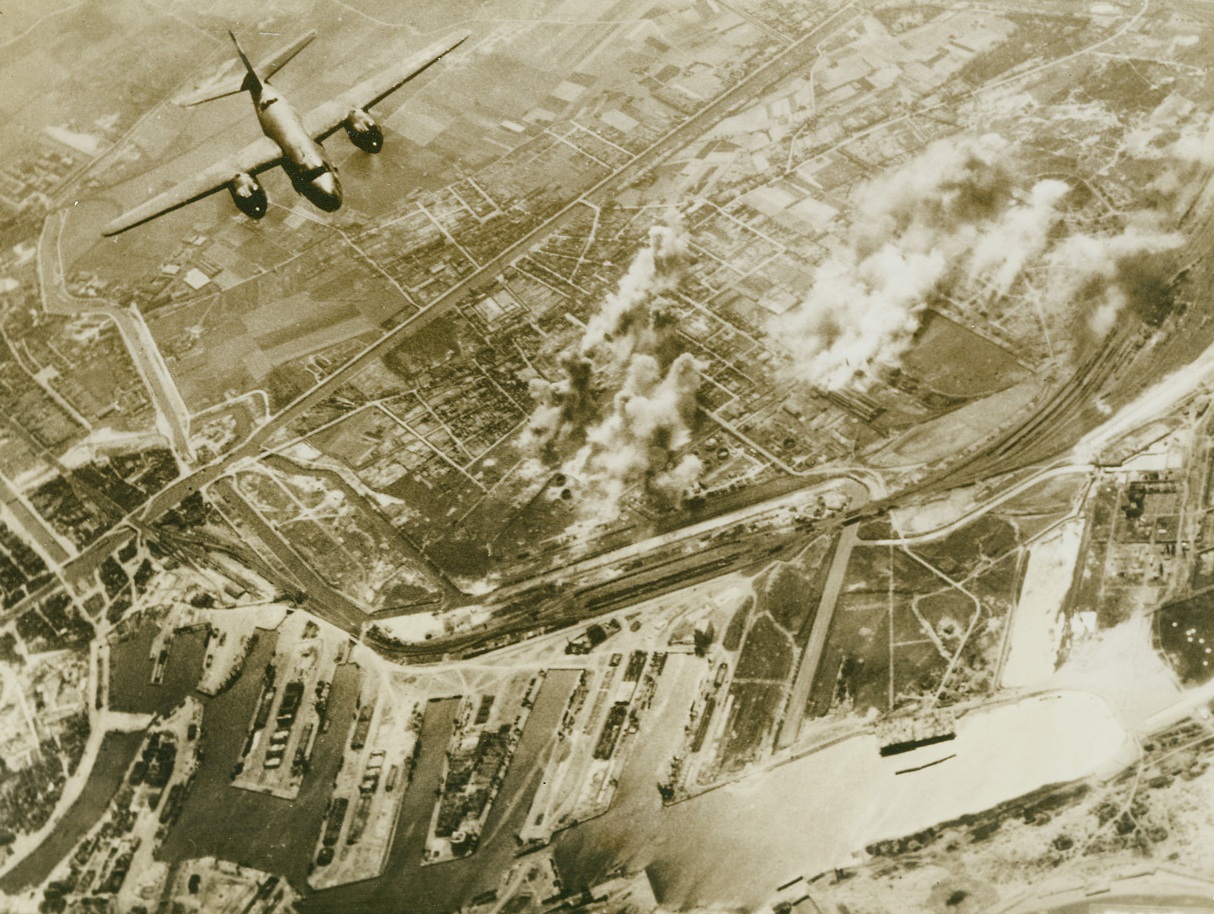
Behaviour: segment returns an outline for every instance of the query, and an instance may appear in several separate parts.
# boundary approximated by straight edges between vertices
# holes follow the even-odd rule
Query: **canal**
[[[201,675],[206,643],[206,628],[201,626],[176,632],[165,641],[168,654],[162,681],[155,684],[151,680],[156,665],[151,653],[158,631],[158,625],[148,622],[137,627],[127,636],[112,643],[110,650],[109,702],[111,709],[122,712],[147,713],[166,716],[194,691]]]
[[[179,817],[156,854],[159,859],[175,862],[207,854],[288,877],[293,884],[303,886],[327,802],[354,717],[360,682],[360,668],[348,663],[337,668],[328,702],[329,728],[317,737],[310,769],[295,800],[282,799],[231,786],[231,776],[261,691],[263,670],[274,654],[278,632],[261,632],[240,676],[230,688],[214,698],[204,699],[202,759]]]
[[[883,759],[874,734],[857,736],[669,807],[661,807],[655,787],[682,731],[675,710],[686,712],[686,704],[673,701],[639,734],[643,747],[622,776],[616,804],[607,814],[566,831],[556,842],[556,862],[567,887],[593,884],[614,867],[646,868],[660,904],[675,909],[699,906],[753,909],[769,899],[778,886],[800,876],[810,877],[848,861],[854,853],[879,840],[913,834],[932,825],[991,808],[1048,784],[1077,780],[1121,758],[1131,743],[1107,704],[1089,693],[1065,692],[1032,697],[970,713],[959,719],[956,740]],[[671,662],[694,663],[690,658],[671,658]],[[938,761],[918,772],[906,770]]]
[[[12,894],[41,883],[101,817],[123,781],[125,774],[141,743],[144,734],[140,732],[109,732],[103,738],[93,767],[79,797],[67,810],[63,818],[39,846],[0,880],[0,891]]]
[[[846,863],[854,852],[882,838],[901,836],[1021,796],[1045,784],[1075,780],[1119,761],[1129,742],[1104,700],[1085,692],[1059,692],[991,706],[959,718],[956,740],[883,759],[874,735],[857,736],[670,807],[662,807],[656,787],[682,737],[689,695],[703,671],[701,659],[672,654],[623,771],[614,803],[608,813],[559,833],[553,848],[566,887],[590,886],[620,867],[647,870],[661,904],[675,909],[699,905],[753,908],[767,899],[778,885]],[[230,778],[278,634],[262,633],[236,683],[216,698],[204,699],[203,759],[181,813],[157,855],[174,862],[208,854],[279,874],[303,890],[328,798],[353,721],[361,673],[353,664],[339,667],[330,696],[330,728],[318,738],[313,766],[296,801],[288,801],[231,787]],[[578,675],[575,671],[550,671],[539,693],[475,854],[468,859],[421,866],[423,846],[459,701],[453,698],[431,701],[425,711],[418,764],[405,794],[385,873],[380,877],[311,894],[299,904],[302,914],[446,914],[486,889],[494,888],[518,850],[515,837],[543,775],[557,727]],[[108,736],[84,794],[48,842],[0,883],[6,890],[41,880],[105,809],[138,745],[140,733]],[[123,694],[124,701],[152,701]],[[143,677],[138,691],[152,688]]]
[[[179,632],[166,642],[169,653],[162,683],[150,682],[155,664],[151,652],[158,629],[155,623],[144,623],[111,645],[109,694],[111,707],[117,711],[166,715],[194,690],[201,672],[205,646],[205,629],[197,628]],[[113,798],[144,736],[143,732],[114,732],[105,734],[80,795],[41,844],[0,880],[0,890],[10,893],[41,882],[99,820]]]
[[[154,623],[137,627],[127,638],[114,644],[111,651],[110,701],[115,710],[166,715],[191,693],[203,703],[202,759],[181,812],[156,856],[172,862],[209,854],[287,876],[294,884],[304,885],[313,848],[354,715],[361,674],[358,667],[348,664],[338,667],[329,696],[329,729],[317,737],[312,768],[295,800],[288,801],[231,787],[231,774],[261,689],[261,672],[272,657],[278,636],[276,632],[260,632],[240,677],[225,691],[212,699],[195,694],[204,653],[205,628],[180,631],[168,643],[169,654],[162,683],[152,684]],[[141,742],[143,732],[107,734],[82,793],[47,839],[0,882],[0,889],[11,891],[41,881],[105,812]]]
[[[425,714],[418,763],[404,799],[385,874],[379,878],[319,892],[299,903],[301,914],[329,914],[336,911],[363,914],[440,914],[453,910],[473,895],[496,886],[499,877],[511,863],[518,847],[515,834],[522,825],[542,776],[559,722],[577,680],[577,671],[550,670],[539,692],[516,751],[486,823],[480,847],[470,858],[425,866],[421,865],[425,838],[440,782],[443,762],[459,703],[455,698],[429,703]]]

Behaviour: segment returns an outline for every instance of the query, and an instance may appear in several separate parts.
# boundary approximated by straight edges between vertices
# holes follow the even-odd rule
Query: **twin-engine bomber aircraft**
[[[240,84],[201,93],[182,103],[188,105],[249,91],[264,136],[217,165],[181,183],[112,221],[101,233],[110,237],[227,188],[238,210],[256,220],[267,214],[268,197],[255,176],[281,164],[297,192],[323,211],[332,212],[342,205],[342,193],[335,166],[327,159],[321,143],[343,126],[351,142],[362,151],[378,154],[383,144],[383,130],[366,111],[405,83],[413,79],[467,39],[468,34],[438,42],[421,53],[367,79],[301,118],[268,80],[316,36],[312,31],[254,68],[233,35],[229,32],[246,72]]]

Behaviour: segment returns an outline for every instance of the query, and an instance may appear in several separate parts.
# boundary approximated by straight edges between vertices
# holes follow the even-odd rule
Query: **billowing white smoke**
[[[868,385],[883,367],[895,366],[912,342],[923,312],[933,297],[959,289],[965,294],[1007,295],[1025,270],[1041,264],[1060,234],[1060,204],[1071,188],[1064,180],[1042,179],[1022,190],[1018,185],[1015,155],[1004,138],[992,135],[931,143],[923,153],[888,175],[876,178],[858,191],[849,245],[833,252],[816,270],[814,283],[802,303],[777,320],[776,335],[793,354],[787,371],[797,379],[825,389]],[[1097,324],[1106,324],[1123,302],[1126,290],[1118,288],[1126,257],[1170,249],[1175,239],[1157,232],[1130,229],[1112,238],[1077,237],[1083,241],[1061,255],[1066,259],[1084,246],[1097,248],[1107,261],[1076,265],[1072,278],[1105,279],[1100,298],[1093,306]]]
[[[700,381],[700,365],[690,354],[679,352],[671,326],[661,309],[659,296],[674,289],[683,275],[688,261],[684,227],[677,221],[650,229],[649,244],[638,253],[615,291],[587,323],[582,339],[560,359],[565,375],[555,382],[533,380],[531,392],[536,405],[530,424],[529,442],[545,463],[561,466],[562,472],[580,482],[582,511],[587,518],[606,522],[617,516],[622,495],[636,485],[662,500],[677,502],[698,482],[701,466],[695,455],[677,455],[690,441]]]
[[[1178,94],[1169,96],[1138,124],[1127,132],[1123,147],[1125,156],[1150,163],[1153,179],[1147,188],[1161,196],[1160,208],[1170,207],[1175,215],[1180,215],[1192,202],[1207,181],[1201,172],[1214,166],[1214,115],[1200,109],[1192,102]]]
[[[818,268],[813,288],[796,312],[790,312],[782,323],[780,339],[795,352],[791,371],[801,379],[830,390],[843,387],[874,364],[893,362],[909,343],[919,323],[919,316],[928,295],[949,267],[943,254],[907,251],[890,244],[863,258],[853,249],[835,254]]]
[[[581,350],[585,355],[606,344],[621,348],[624,354],[644,340],[633,340],[637,335],[644,332],[651,304],[655,296],[674,289],[683,273],[687,258],[687,245],[685,231],[680,221],[676,220],[670,225],[656,226],[650,229],[648,246],[640,251],[623,277],[617,290],[589,320],[581,344]]]
[[[1181,163],[1214,164],[1214,115],[1198,109],[1194,103],[1178,94],[1169,94],[1162,102],[1138,123],[1126,131],[1123,147],[1125,153],[1133,158],[1154,161],[1176,160]]]
[[[1056,207],[1071,187],[1061,180],[1048,179],[1036,183],[1029,192],[1027,204],[1014,204],[1006,210],[992,230],[980,235],[974,244],[969,264],[971,274],[985,277],[998,295],[1006,295],[1025,267],[1039,258],[1045,249],[1058,216]]]
[[[1069,188],[1063,181],[1045,180],[1033,186],[1026,198],[1016,199],[1006,140],[994,134],[955,142],[943,141],[929,145],[923,153],[892,173],[873,180],[858,192],[851,245],[832,254],[817,270],[814,284],[801,306],[784,315],[779,330],[794,352],[793,373],[803,381],[832,390],[854,383],[865,384],[880,366],[894,365],[912,341],[927,302],[938,289],[964,275],[982,277],[992,290],[1005,295],[1030,259],[1040,255],[1059,216],[1057,205]]]
[[[817,270],[813,286],[800,307],[784,315],[781,334],[794,350],[793,373],[805,381],[831,390],[867,380],[878,366],[894,364],[911,342],[929,297],[958,266],[958,261],[970,252],[1000,286],[1008,285],[1020,269],[1007,246],[990,242],[984,229],[1012,203],[1011,182],[1002,162],[1007,143],[994,134],[957,143],[938,142],[901,168],[868,184],[858,194],[851,245],[834,253]],[[1009,220],[1021,236],[1048,232],[1055,218],[1053,205],[1061,194],[1046,189],[1035,195],[1036,205],[1019,209]]]
[[[1070,303],[1078,307],[1086,322],[1086,329],[1093,337],[1101,338],[1112,329],[1118,317],[1130,306],[1140,317],[1150,318],[1149,312],[1167,293],[1167,263],[1158,257],[1183,245],[1184,237],[1181,233],[1160,231],[1154,219],[1143,216],[1140,224],[1131,223],[1119,234],[1102,237],[1080,234],[1069,236],[1054,247],[1046,257],[1046,282],[1050,296],[1056,304]]]
[[[613,518],[627,489],[642,483],[650,493],[678,503],[697,481],[703,466],[694,455],[675,456],[689,443],[700,381],[700,366],[689,353],[680,354],[664,372],[655,358],[639,351],[630,358],[623,384],[614,397],[612,406],[602,421],[587,431],[587,441],[564,467],[570,475],[581,480],[584,487],[583,503],[587,515],[600,519]]]
[[[1198,119],[1192,127],[1181,134],[1169,149],[1170,154],[1183,161],[1207,165],[1214,164],[1214,115],[1208,115]]]

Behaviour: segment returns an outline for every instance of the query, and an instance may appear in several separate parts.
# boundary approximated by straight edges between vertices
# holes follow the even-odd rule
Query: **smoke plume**
[[[662,295],[675,289],[688,264],[686,237],[681,222],[651,228],[648,245],[638,253],[616,289],[588,321],[581,339],[560,357],[562,375],[555,381],[535,380],[530,387],[535,406],[526,443],[538,458],[580,483],[581,505],[586,519],[609,520],[618,515],[620,498],[636,486],[658,501],[677,504],[698,481],[702,467],[694,455],[679,455],[691,440],[700,381],[700,363],[682,350],[672,320],[662,305]]]
[[[1170,280],[1175,268],[1169,254],[1185,241],[1181,234],[1161,231],[1156,220],[1143,217],[1139,224],[1131,224],[1118,234],[1102,237],[1077,233],[1061,241],[1047,256],[1046,285],[1055,306],[1070,305],[1079,316],[1077,330],[1081,338],[1100,339],[1110,331],[1120,315],[1127,311],[1151,326],[1158,326],[1172,310]]]
[[[1028,182],[1013,149],[1002,137],[991,135],[935,142],[895,172],[875,178],[857,192],[849,243],[834,252],[817,268],[813,285],[799,306],[777,319],[776,334],[792,352],[789,373],[799,380],[826,389],[869,385],[883,367],[895,366],[912,343],[926,305],[933,297],[954,295],[959,301],[979,293],[990,298],[1008,295],[1022,275],[1043,265],[1061,276],[1061,286],[1081,295],[1088,333],[1102,333],[1127,303],[1136,307],[1158,292],[1157,282],[1144,280],[1164,268],[1160,255],[1175,246],[1176,238],[1142,222],[1107,238],[1076,234],[1059,243],[1067,233],[1061,205],[1072,189],[1067,182],[1051,178]]]
[[[620,500],[629,488],[641,483],[650,494],[677,504],[698,478],[702,467],[695,455],[676,456],[689,443],[700,381],[699,365],[689,353],[680,354],[664,372],[654,356],[638,352],[629,360],[624,380],[603,420],[587,431],[587,441],[566,465],[567,473],[583,482],[585,509],[594,517],[615,517]]]

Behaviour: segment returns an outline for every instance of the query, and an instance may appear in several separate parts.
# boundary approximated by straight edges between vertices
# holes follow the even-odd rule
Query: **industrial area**
[[[0,206],[0,908],[17,912],[351,914],[542,914],[1213,911],[1214,593],[1214,183],[1213,11],[1189,0],[978,3],[616,0],[393,3],[143,4],[121,0],[6,9]]]

